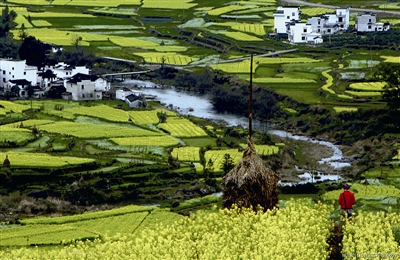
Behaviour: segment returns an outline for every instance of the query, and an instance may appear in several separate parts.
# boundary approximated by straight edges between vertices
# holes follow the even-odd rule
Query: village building
[[[25,60],[23,60],[0,59],[0,90],[5,92],[9,92],[13,86],[23,86],[25,87],[29,85],[36,86],[37,82],[37,68],[33,66],[27,66]],[[24,79],[26,81],[20,81]],[[23,91],[25,90],[20,90]]]
[[[274,18],[274,25],[275,33],[282,34],[283,34],[287,33],[286,24],[292,21],[299,21],[301,12],[300,11],[300,7],[294,6],[280,6],[276,9],[278,10],[273,14]]]
[[[90,100],[101,100],[103,97],[103,92],[110,90],[110,83],[105,80],[94,75],[85,74],[81,73],[78,73],[65,82],[66,93],[63,93],[63,98],[68,100],[72,100],[76,101],[83,100],[89,101]]]
[[[334,13],[330,14],[325,14],[318,17],[312,17],[308,19],[308,24],[310,24],[313,32],[320,33],[323,35],[328,34],[335,34],[341,31],[347,30],[349,28],[350,20],[350,8],[337,8]]]
[[[377,23],[376,14],[370,13],[371,12],[367,12],[357,15],[355,27],[358,33],[359,32],[369,32],[382,31],[386,31],[390,30],[390,23]]]
[[[317,33],[313,32],[310,24],[304,23],[295,22],[287,23],[287,27],[288,41],[292,43],[306,43],[319,44],[323,41],[320,33]]]
[[[124,88],[122,89],[116,90],[116,94],[115,95],[117,100],[121,100],[126,102],[127,103],[129,107],[133,108],[142,107],[146,106],[144,96],[143,98],[142,91],[138,90],[133,90],[128,88]]]

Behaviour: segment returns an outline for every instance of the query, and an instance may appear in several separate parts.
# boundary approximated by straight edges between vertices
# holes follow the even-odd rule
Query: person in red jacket
[[[344,187],[344,190],[339,196],[338,202],[340,206],[340,214],[344,214],[346,212],[349,217],[353,214],[354,210],[353,209],[353,205],[356,204],[356,200],[354,195],[355,194],[350,191],[350,185],[346,183],[343,187]]]

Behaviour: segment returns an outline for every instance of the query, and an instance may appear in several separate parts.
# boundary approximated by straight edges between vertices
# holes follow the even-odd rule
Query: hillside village
[[[62,62],[52,65],[47,65],[40,69],[34,66],[27,65],[25,60],[0,59],[0,98],[19,98],[23,99],[30,98],[45,98],[49,92],[54,91],[60,93],[62,98],[66,100],[81,101],[88,101],[106,99],[110,99],[110,87],[111,83],[107,79],[93,75],[87,67],[83,66],[71,66]],[[140,107],[145,104],[139,90],[120,89],[115,92],[115,98],[124,101],[131,107]]]
[[[348,30],[350,25],[350,7],[344,8],[336,8],[334,13],[329,13],[316,17],[308,18],[307,22],[302,22],[300,18],[301,12],[300,7],[294,6],[279,6],[274,14],[274,28],[276,34],[285,35],[289,43],[306,43],[319,44],[323,43],[322,36],[334,34]],[[388,31],[390,28],[390,23],[385,23],[377,22],[376,15],[370,12],[365,12],[357,15],[355,28],[357,32],[371,32]]]

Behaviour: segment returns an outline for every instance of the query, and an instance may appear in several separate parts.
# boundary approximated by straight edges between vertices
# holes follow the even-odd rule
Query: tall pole
[[[252,107],[253,103],[252,90],[252,79],[253,61],[253,54],[251,54],[250,65],[250,83],[249,90],[250,94],[249,101],[249,108],[248,106],[249,113],[248,118],[249,116],[249,137],[251,140],[252,132]]]

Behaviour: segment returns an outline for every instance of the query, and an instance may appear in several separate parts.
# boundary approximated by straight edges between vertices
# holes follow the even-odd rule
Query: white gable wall
[[[96,100],[95,91],[95,82],[89,81],[91,80],[81,80],[83,81],[77,83],[67,82],[66,91],[71,93],[72,97],[72,100]]]
[[[300,7],[285,7],[279,6],[274,14],[274,28],[276,33],[286,33],[286,23],[287,23],[293,20],[300,20],[300,15],[299,17],[300,11]]]
[[[24,60],[16,60],[0,59],[0,87],[5,87],[5,83],[6,83],[10,80],[25,79],[28,81],[30,81],[32,86],[35,86],[37,83],[37,68],[35,67],[30,66],[26,66],[26,61]]]

